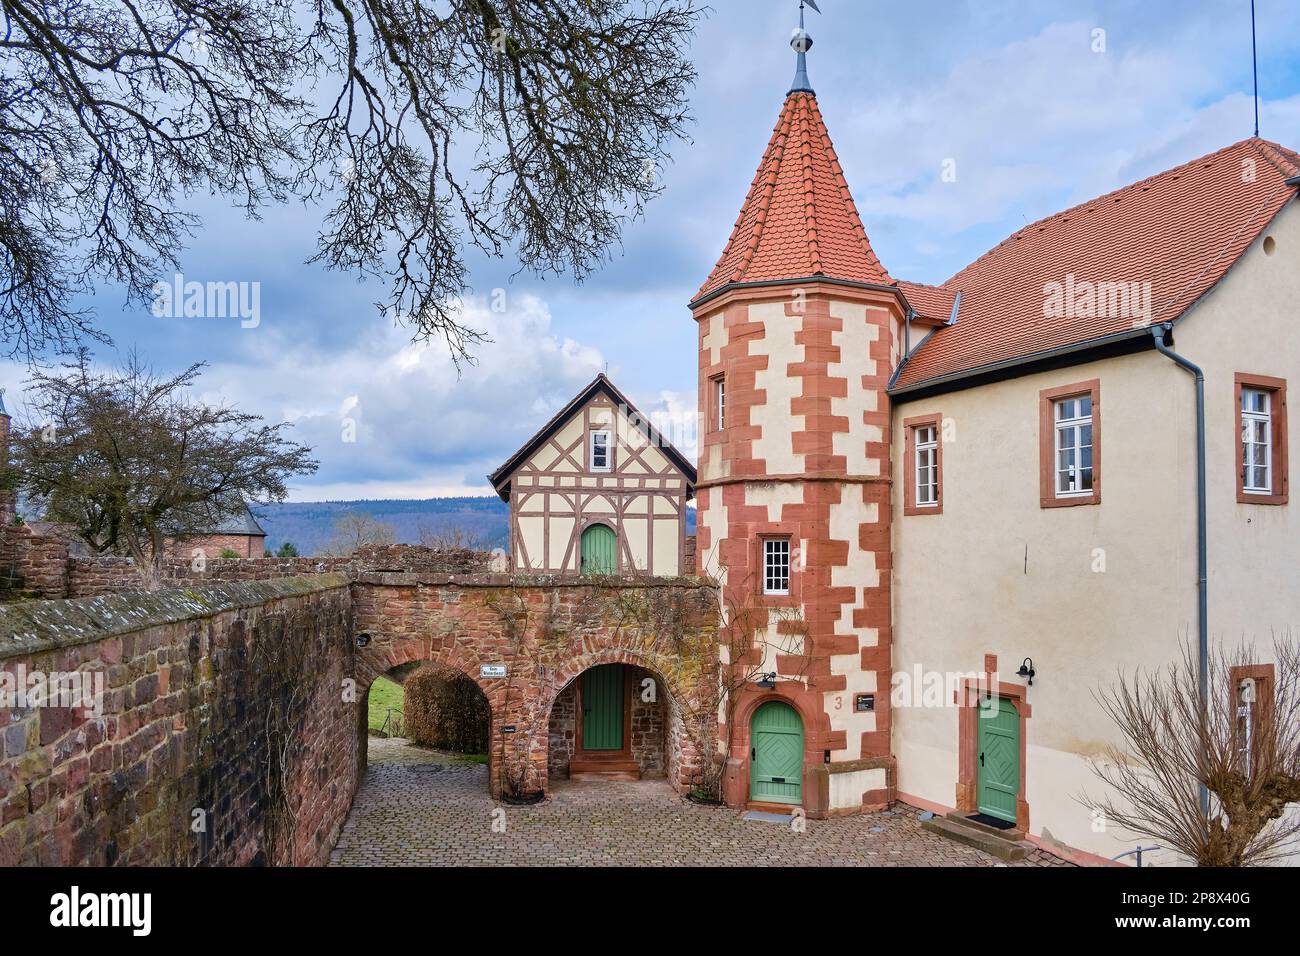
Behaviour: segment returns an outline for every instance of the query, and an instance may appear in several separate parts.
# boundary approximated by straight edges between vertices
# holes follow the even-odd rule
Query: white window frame
[[[782,537],[762,538],[762,552],[763,594],[768,595],[788,595],[790,591],[790,577],[791,543],[789,538]]]
[[[714,381],[715,388],[714,392],[716,411],[716,428],[722,431],[725,427],[725,396],[726,390],[725,381],[725,376],[719,376]]]
[[[591,472],[608,473],[613,471],[613,451],[612,432],[607,429],[597,429],[590,432],[588,444],[588,467]],[[598,438],[604,438],[604,450],[605,462],[604,466],[596,464]]]
[[[916,507],[937,507],[939,503],[938,440],[938,429],[936,425],[916,425],[913,430],[914,447],[913,451],[914,465],[914,503]],[[922,477],[928,472],[928,481]]]
[[[1248,494],[1273,495],[1273,394],[1270,390],[1243,386],[1241,390],[1242,404],[1241,412],[1242,430],[1242,492]],[[1247,398],[1251,395],[1263,396],[1263,411],[1246,410]],[[1265,482],[1262,487],[1250,483],[1255,469],[1263,466]],[[1264,437],[1263,442],[1254,441],[1250,434],[1261,423]],[[1257,450],[1262,448],[1263,462],[1259,461]]]
[[[1082,498],[1090,497],[1095,493],[1096,474],[1095,444],[1096,440],[1095,403],[1089,393],[1053,400],[1052,412],[1054,436],[1053,445],[1052,477],[1054,494],[1057,499]],[[1083,488],[1081,478],[1085,468],[1078,462],[1085,447],[1093,452],[1092,463],[1086,470],[1092,472],[1093,480],[1091,487]],[[1075,463],[1062,469],[1061,456],[1063,449],[1062,436],[1067,433],[1073,435],[1074,443],[1069,447],[1075,454]],[[1079,414],[1066,418],[1061,418],[1065,405],[1074,402],[1081,403],[1086,400],[1090,403],[1090,412],[1087,416]],[[1082,429],[1086,426],[1092,429],[1090,441],[1085,445],[1082,440]],[[1062,478],[1068,475],[1068,487],[1062,489]]]

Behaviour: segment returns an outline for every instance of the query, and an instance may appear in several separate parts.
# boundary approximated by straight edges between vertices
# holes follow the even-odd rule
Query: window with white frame
[[[938,505],[938,434],[936,425],[925,425],[914,428],[914,476],[915,504],[919,507],[932,507]]]
[[[590,432],[589,467],[591,471],[600,472],[608,472],[612,470],[611,432],[607,430],[599,430]]]
[[[763,540],[763,594],[782,595],[789,593],[790,579],[790,541],[786,538],[772,538]]]
[[[715,425],[718,430],[725,428],[725,400],[726,396],[725,381],[725,377],[720,376],[715,381],[715,398],[716,418]]]
[[[1094,487],[1093,436],[1093,401],[1091,395],[1081,395],[1056,401],[1054,405],[1055,433],[1055,493],[1057,498],[1081,497],[1091,495]]]
[[[1272,467],[1272,395],[1268,390],[1241,388],[1242,444],[1242,490],[1249,494],[1273,494]]]

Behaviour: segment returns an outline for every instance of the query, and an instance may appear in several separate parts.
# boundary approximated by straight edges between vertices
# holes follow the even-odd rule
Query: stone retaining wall
[[[320,864],[326,860],[346,815],[357,781],[360,706],[345,681],[354,673],[350,591],[344,575],[317,576],[68,601],[28,602],[0,607],[0,692],[32,687],[33,675],[81,674],[98,693],[88,706],[49,706],[33,700],[2,702],[0,714],[0,865],[169,865]]]

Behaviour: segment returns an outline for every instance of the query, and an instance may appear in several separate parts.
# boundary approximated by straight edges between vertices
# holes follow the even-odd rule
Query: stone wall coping
[[[874,769],[894,769],[894,759],[892,755],[881,755],[853,760],[833,762],[825,765],[830,774],[848,773]]]
[[[112,594],[88,598],[28,601],[0,606],[0,660],[83,644],[162,625],[210,617],[222,612],[264,605],[268,602],[347,587],[352,576],[335,572],[248,582],[226,582],[168,589],[146,593]]]
[[[353,575],[353,582],[370,585],[399,586],[429,586],[475,588],[580,588],[627,589],[666,588],[708,589],[718,586],[712,579],[699,577],[607,576],[515,574],[455,574],[397,571],[359,571]]]

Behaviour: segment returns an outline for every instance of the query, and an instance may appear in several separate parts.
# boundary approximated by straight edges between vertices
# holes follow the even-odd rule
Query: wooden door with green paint
[[[606,525],[596,524],[587,528],[583,533],[581,539],[581,574],[586,575],[612,575],[616,573],[617,563],[616,557],[617,541],[614,531]]]
[[[979,729],[978,742],[978,811],[1014,824],[1016,818],[1016,806],[1020,781],[1020,719],[1014,703],[1006,698],[998,698],[997,702],[977,709]]]
[[[804,749],[802,721],[793,707],[781,701],[767,701],[755,711],[751,725],[750,800],[801,805],[802,799],[803,753]]]
[[[621,751],[624,747],[624,666],[619,664],[598,665],[583,674],[581,689],[582,721],[582,750],[587,751]]]

